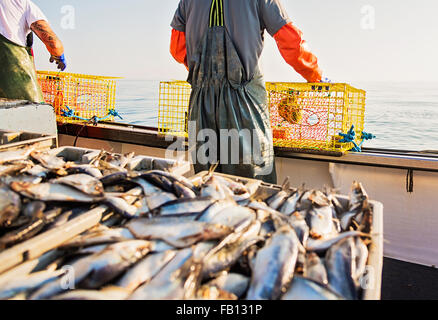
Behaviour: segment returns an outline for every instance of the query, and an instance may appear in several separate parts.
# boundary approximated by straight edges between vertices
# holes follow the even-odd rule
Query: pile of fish
[[[341,203],[331,191],[292,189],[286,182],[283,188],[264,193],[260,182],[244,183],[240,180],[209,172],[193,180],[157,170],[137,172],[126,169],[127,157],[113,159],[105,153],[97,155],[88,165],[67,164],[40,153],[32,153],[27,160],[10,161],[5,166],[17,167],[8,171],[8,177],[3,179],[2,206],[2,228],[16,227],[21,224],[20,231],[10,231],[0,240],[7,245],[13,243],[5,240],[14,232],[16,236],[38,220],[45,228],[57,227],[91,207],[103,204],[111,208],[100,224],[65,243],[36,260],[25,263],[18,268],[0,275],[0,299],[89,299],[93,300],[216,299],[232,300],[243,299],[256,300],[325,299],[362,299],[361,279],[365,272],[368,259],[368,246],[371,242],[373,212],[361,183],[354,183],[349,201]],[[76,208],[67,207],[73,203],[82,203]]]
[[[101,204],[119,206],[125,204],[117,196],[119,191],[126,192],[125,185],[115,187],[111,186],[112,178],[128,177],[129,171],[125,168],[132,159],[135,154],[119,155],[97,151],[84,155],[80,161],[70,162],[49,152],[40,152],[29,149],[0,153],[0,251],[31,238],[45,230],[59,226],[77,216]]]

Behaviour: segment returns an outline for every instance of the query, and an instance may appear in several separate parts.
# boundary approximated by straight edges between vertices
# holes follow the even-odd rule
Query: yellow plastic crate
[[[182,81],[165,81],[167,82],[160,82],[158,120],[158,130],[159,134],[168,134],[183,137],[188,137],[188,111],[191,91],[191,87],[189,83]]]
[[[73,123],[84,122],[95,117],[109,121],[115,120],[112,112],[115,108],[116,84],[116,77],[108,77],[43,71],[38,71],[37,74],[39,83],[42,89],[43,95],[45,102],[53,106],[56,114],[58,122],[67,123]]]
[[[341,143],[342,137],[340,133],[347,134],[354,125],[356,145],[360,145],[364,125],[366,92],[355,88],[347,84],[299,83],[286,83],[270,82],[266,84],[275,146],[293,148],[341,152],[345,152],[354,148],[353,142]]]
[[[317,150],[343,153],[355,147],[353,142],[340,143],[343,138],[340,133],[347,134],[354,125],[355,143],[360,145],[364,125],[366,92],[355,88],[347,84],[293,83],[267,82],[266,84],[275,146],[309,150]],[[187,82],[179,81],[168,81],[160,83],[160,91],[158,125],[159,133],[187,137],[187,121],[191,87]]]

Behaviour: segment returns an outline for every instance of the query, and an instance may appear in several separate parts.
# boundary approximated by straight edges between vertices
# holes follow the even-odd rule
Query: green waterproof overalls
[[[16,44],[10,41],[0,34],[0,98],[26,100],[38,103],[44,102],[42,91],[38,84],[34,62],[27,48]]]
[[[196,150],[192,150],[192,159],[196,172],[208,170],[211,165],[219,161],[218,172],[262,180],[269,183],[276,183],[277,178],[276,174],[272,135],[265,84],[263,77],[257,66],[252,79],[247,79],[245,70],[237,52],[224,24],[223,4],[221,0],[213,0],[210,17],[210,25],[201,43],[189,62],[190,71],[188,80],[192,87],[189,114],[189,140],[196,144]],[[199,160],[204,152],[208,158],[209,162]],[[211,139],[211,132],[216,133],[217,139]],[[192,129],[195,123],[197,128]]]

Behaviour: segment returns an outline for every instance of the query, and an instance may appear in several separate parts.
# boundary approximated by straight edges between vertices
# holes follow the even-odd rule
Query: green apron
[[[29,54],[28,48],[15,44],[0,34],[0,97],[11,99],[26,100],[37,103],[44,102],[42,91],[38,84],[35,66],[32,58]]]
[[[218,172],[261,180],[273,184],[277,183],[272,135],[265,83],[262,75],[258,67],[252,79],[246,79],[246,72],[232,41],[224,25],[223,6],[222,0],[213,0],[212,4],[209,28],[195,53],[189,61],[189,76],[188,81],[192,87],[189,114],[190,125],[196,124],[195,129],[189,127],[189,139],[192,145],[196,142],[196,149],[191,151],[196,173],[207,170],[215,163],[219,161]],[[216,135],[217,139],[202,138],[210,135],[213,131]],[[208,161],[200,161],[200,157],[204,152]],[[230,133],[230,137],[222,132]]]

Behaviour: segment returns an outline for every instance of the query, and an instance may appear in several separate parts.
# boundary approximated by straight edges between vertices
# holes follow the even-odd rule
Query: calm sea
[[[354,86],[367,91],[366,120],[365,130],[376,135],[377,139],[367,142],[364,146],[369,147],[408,150],[438,150],[438,83],[407,83],[365,82],[363,83],[354,83]],[[117,98],[116,102],[117,108],[124,118],[122,122],[139,125],[143,125],[156,127],[158,120],[158,105],[159,81],[143,80],[119,80],[117,88]]]

